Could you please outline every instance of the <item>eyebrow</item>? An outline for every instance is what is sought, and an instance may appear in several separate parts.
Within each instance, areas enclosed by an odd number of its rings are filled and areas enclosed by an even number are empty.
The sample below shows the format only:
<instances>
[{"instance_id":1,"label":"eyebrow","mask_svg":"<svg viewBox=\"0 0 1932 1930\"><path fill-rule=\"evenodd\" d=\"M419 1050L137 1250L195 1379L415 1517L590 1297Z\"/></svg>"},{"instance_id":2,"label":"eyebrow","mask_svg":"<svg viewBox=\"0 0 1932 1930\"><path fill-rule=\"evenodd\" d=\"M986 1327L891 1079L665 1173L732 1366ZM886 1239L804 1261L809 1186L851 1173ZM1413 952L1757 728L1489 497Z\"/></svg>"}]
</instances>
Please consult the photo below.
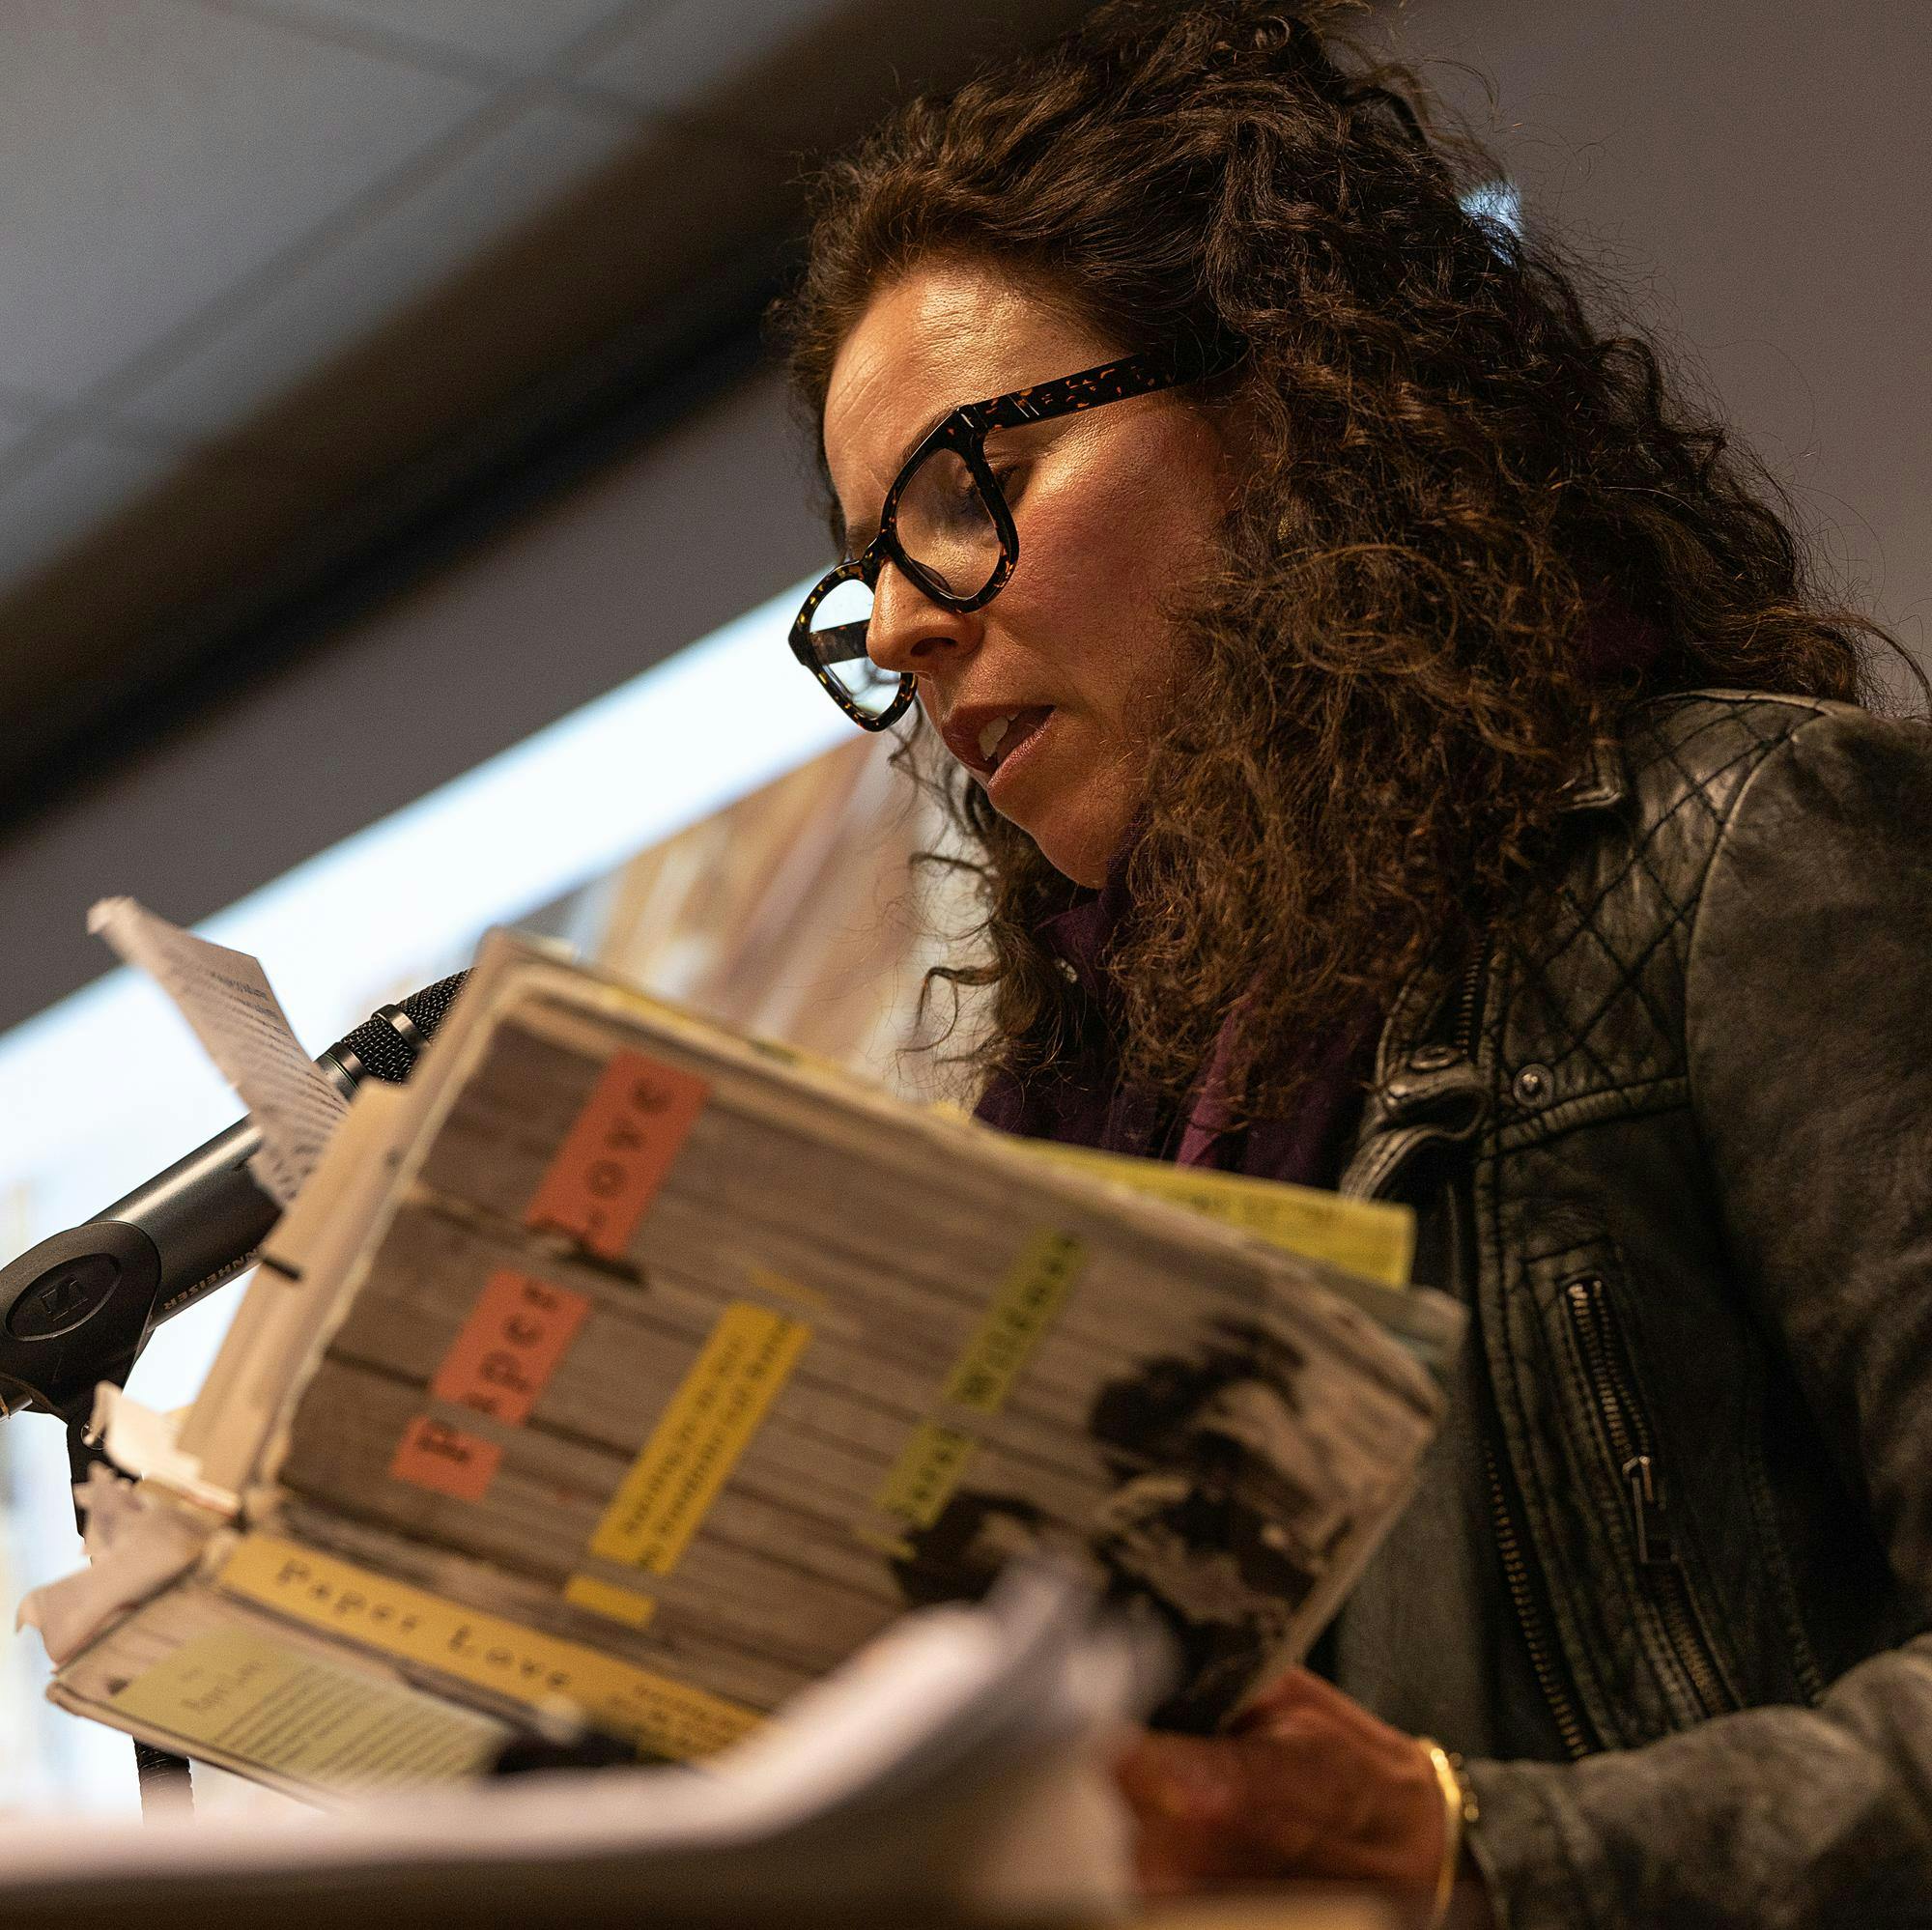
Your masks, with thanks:
<instances>
[{"instance_id":1,"label":"eyebrow","mask_svg":"<svg viewBox=\"0 0 1932 1930\"><path fill-rule=\"evenodd\" d=\"M919 429L915 431L903 445L895 466L894 474L895 478L920 443L962 405L948 405L937 412ZM860 532L864 537L864 542L854 543L853 533L837 502L837 494L835 489L834 503L843 548L849 556L860 553L877 534L879 525L877 518L860 525Z\"/></svg>"}]
</instances>

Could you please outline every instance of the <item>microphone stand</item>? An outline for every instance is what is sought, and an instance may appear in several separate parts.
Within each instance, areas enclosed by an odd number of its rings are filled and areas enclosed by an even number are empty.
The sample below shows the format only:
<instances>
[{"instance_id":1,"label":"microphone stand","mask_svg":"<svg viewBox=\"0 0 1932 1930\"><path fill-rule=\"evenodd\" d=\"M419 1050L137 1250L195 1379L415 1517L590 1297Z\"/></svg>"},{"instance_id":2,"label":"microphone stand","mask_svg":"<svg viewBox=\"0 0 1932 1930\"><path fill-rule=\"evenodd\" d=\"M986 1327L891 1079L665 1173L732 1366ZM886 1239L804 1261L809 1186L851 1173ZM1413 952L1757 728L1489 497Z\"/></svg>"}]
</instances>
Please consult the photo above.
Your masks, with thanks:
<instances>
[{"instance_id":1,"label":"microphone stand","mask_svg":"<svg viewBox=\"0 0 1932 1930\"><path fill-rule=\"evenodd\" d=\"M260 1132L246 1117L87 1223L50 1236L0 1268L0 1419L29 1409L54 1414L67 1426L70 1466L76 1490L106 1455L87 1434L97 1384L123 1385L155 1326L224 1285L251 1264L281 1210L250 1175L249 1162L261 1144ZM365 1078L403 1084L468 977L459 972L378 1011L322 1054L316 1064L349 1097ZM144 1817L190 1801L190 1771L186 1759L136 1741L134 1746ZM76 1492L76 1524L85 1528Z\"/></svg>"},{"instance_id":2,"label":"microphone stand","mask_svg":"<svg viewBox=\"0 0 1932 1930\"><path fill-rule=\"evenodd\" d=\"M135 1738L132 1742L142 1814L145 1822L192 1813L193 1804L191 1765L187 1759ZM85 1424L70 1418L67 1429L70 1468L75 1495L74 1508L76 1527L84 1536L85 1520L79 1495L92 1466L112 1466L102 1449L89 1437Z\"/></svg>"},{"instance_id":3,"label":"microphone stand","mask_svg":"<svg viewBox=\"0 0 1932 1930\"><path fill-rule=\"evenodd\" d=\"M84 1542L86 1522L80 1495L92 1466L112 1464L89 1432L93 1387L103 1382L122 1387L152 1330L159 1271L155 1247L136 1228L103 1220L53 1237L0 1272L0 1418L31 1407L53 1415L65 1426L76 1528ZM192 1780L189 1760L132 1738L143 1819L149 1822L192 1811ZM180 1305L199 1294L180 1295Z\"/></svg>"},{"instance_id":4,"label":"microphone stand","mask_svg":"<svg viewBox=\"0 0 1932 1930\"><path fill-rule=\"evenodd\" d=\"M280 1210L254 1183L246 1169L260 1135L245 1119L94 1220L45 1239L0 1270L0 1417L30 1409L50 1413L65 1425L77 1531L86 1534L79 1493L93 1465L112 1465L88 1432L98 1384L124 1385L155 1326L244 1271ZM132 1744L144 1820L192 1810L192 1774L187 1759L136 1739ZM166 1239L177 1282L185 1266L186 1285L170 1283L156 1234ZM117 1216L138 1204L147 1228Z\"/></svg>"}]
</instances>

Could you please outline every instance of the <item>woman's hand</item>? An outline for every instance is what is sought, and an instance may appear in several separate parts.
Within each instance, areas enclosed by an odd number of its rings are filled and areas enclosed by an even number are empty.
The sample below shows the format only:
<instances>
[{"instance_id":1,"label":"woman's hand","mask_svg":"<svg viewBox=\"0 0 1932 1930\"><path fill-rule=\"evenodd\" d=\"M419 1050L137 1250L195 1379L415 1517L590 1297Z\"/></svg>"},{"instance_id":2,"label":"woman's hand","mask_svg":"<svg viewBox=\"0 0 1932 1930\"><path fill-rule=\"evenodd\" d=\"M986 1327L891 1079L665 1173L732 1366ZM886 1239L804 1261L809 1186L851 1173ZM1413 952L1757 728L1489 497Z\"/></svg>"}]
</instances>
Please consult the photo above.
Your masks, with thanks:
<instances>
[{"instance_id":1,"label":"woman's hand","mask_svg":"<svg viewBox=\"0 0 1932 1930\"><path fill-rule=\"evenodd\" d=\"M1389 1727L1333 1686L1298 1668L1268 1687L1222 1735L1207 1739L1145 1731L1130 1744L1116 1770L1138 1825L1137 1874L1144 1891L1162 1895L1210 1886L1285 1879L1368 1885L1415 1906L1426 1922L1438 1883L1447 1825L1443 1794L1429 1756L1417 1739ZM1479 1891L1460 1898L1455 1921L1473 1924L1490 1920Z\"/></svg>"}]
</instances>

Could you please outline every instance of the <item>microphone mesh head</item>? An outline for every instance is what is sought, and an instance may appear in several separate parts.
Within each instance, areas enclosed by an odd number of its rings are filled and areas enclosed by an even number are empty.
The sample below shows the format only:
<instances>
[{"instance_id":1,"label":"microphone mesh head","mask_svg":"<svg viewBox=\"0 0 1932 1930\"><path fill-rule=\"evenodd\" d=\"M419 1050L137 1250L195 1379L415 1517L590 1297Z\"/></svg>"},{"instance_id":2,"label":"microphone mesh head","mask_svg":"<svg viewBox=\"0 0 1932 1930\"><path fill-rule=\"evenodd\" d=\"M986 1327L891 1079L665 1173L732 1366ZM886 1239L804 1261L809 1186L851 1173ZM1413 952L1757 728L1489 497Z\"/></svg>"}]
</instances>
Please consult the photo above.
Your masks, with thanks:
<instances>
[{"instance_id":1,"label":"microphone mesh head","mask_svg":"<svg viewBox=\"0 0 1932 1930\"><path fill-rule=\"evenodd\" d=\"M341 1043L352 1050L365 1074L386 1083L403 1083L407 1081L416 1055L415 1048L385 1019L377 1014L346 1034Z\"/></svg>"},{"instance_id":2,"label":"microphone mesh head","mask_svg":"<svg viewBox=\"0 0 1932 1930\"><path fill-rule=\"evenodd\" d=\"M387 1019L377 1013L346 1035L341 1043L351 1049L368 1075L386 1083L405 1083L409 1077L417 1054L413 1044ZM450 1008L467 975L460 972L415 993L400 1003L400 1008L423 1036L432 1036Z\"/></svg>"},{"instance_id":3,"label":"microphone mesh head","mask_svg":"<svg viewBox=\"0 0 1932 1930\"><path fill-rule=\"evenodd\" d=\"M401 1002L401 1008L425 1036L433 1035L449 1009L468 976L467 972L459 972L416 992Z\"/></svg>"}]
</instances>

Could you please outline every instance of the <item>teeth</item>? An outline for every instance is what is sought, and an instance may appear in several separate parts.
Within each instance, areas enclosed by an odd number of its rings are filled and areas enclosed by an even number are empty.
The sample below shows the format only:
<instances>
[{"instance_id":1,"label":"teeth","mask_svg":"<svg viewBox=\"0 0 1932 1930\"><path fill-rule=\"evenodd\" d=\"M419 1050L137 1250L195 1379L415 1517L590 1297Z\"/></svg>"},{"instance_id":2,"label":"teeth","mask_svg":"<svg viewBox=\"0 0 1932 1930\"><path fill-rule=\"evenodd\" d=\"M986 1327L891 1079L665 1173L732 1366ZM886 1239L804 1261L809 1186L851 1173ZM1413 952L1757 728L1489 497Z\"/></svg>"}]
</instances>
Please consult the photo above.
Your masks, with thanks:
<instances>
[{"instance_id":1,"label":"teeth","mask_svg":"<svg viewBox=\"0 0 1932 1930\"><path fill-rule=\"evenodd\" d=\"M979 747L981 756L990 763L994 760L996 751L1013 721L1010 716L994 720L985 725L980 734Z\"/></svg>"}]
</instances>

